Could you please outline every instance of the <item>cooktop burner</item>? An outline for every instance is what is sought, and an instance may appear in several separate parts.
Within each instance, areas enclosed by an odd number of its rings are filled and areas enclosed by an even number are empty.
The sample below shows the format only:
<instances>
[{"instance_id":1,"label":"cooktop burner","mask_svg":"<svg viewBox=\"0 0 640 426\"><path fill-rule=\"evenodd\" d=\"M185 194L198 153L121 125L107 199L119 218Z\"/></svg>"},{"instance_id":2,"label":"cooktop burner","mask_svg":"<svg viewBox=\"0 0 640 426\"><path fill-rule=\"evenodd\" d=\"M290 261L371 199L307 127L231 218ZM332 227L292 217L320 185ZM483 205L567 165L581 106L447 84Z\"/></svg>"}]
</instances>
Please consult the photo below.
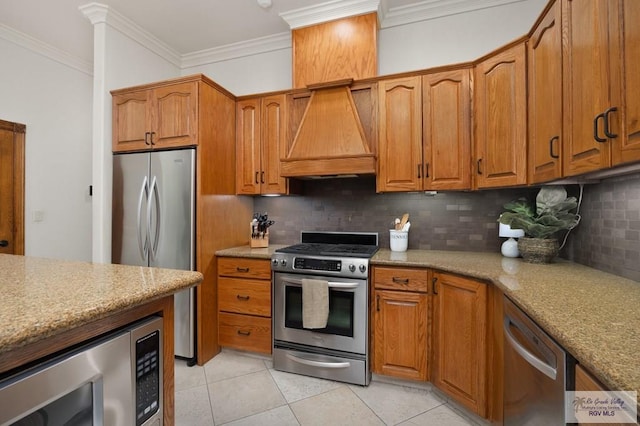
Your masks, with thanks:
<instances>
[{"instance_id":1,"label":"cooktop burner","mask_svg":"<svg viewBox=\"0 0 640 426\"><path fill-rule=\"evenodd\" d=\"M285 253L313 255L354 257L371 258L378 250L377 240L378 236L377 233L348 233L326 232L311 232L303 231L301 234L301 243L279 249L275 252Z\"/></svg>"}]
</instances>

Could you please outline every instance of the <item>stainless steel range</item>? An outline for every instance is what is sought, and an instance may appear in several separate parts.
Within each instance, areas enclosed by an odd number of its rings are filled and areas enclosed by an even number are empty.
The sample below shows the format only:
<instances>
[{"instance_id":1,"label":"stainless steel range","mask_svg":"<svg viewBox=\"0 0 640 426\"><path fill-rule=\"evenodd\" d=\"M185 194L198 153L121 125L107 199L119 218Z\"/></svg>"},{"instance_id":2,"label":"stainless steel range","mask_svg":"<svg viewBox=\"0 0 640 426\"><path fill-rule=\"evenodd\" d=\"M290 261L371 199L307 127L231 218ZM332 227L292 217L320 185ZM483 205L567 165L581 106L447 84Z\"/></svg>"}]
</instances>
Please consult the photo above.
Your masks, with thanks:
<instances>
[{"instance_id":1,"label":"stainless steel range","mask_svg":"<svg viewBox=\"0 0 640 426\"><path fill-rule=\"evenodd\" d=\"M302 232L302 243L276 250L272 257L273 285L273 334L274 338L273 357L274 369L367 386L370 380L368 349L369 326L368 321L369 291L368 284L369 260L378 249L378 233L369 233ZM303 323L303 282L307 286L315 282L328 288L328 314L325 328L304 328Z\"/></svg>"}]
</instances>

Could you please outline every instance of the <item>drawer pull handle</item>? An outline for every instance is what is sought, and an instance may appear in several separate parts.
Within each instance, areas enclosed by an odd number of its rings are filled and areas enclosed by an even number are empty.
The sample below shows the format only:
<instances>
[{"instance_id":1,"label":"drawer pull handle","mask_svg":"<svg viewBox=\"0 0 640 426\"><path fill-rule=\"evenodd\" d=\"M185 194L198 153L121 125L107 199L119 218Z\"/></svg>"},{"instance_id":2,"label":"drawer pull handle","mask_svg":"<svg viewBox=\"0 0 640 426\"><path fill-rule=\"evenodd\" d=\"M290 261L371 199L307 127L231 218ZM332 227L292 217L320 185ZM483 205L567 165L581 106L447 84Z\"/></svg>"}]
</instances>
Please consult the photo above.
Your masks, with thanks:
<instances>
[{"instance_id":1,"label":"drawer pull handle","mask_svg":"<svg viewBox=\"0 0 640 426\"><path fill-rule=\"evenodd\" d=\"M249 272L249 267L242 268L240 267L236 267L237 272L240 272L245 273Z\"/></svg>"},{"instance_id":2,"label":"drawer pull handle","mask_svg":"<svg viewBox=\"0 0 640 426\"><path fill-rule=\"evenodd\" d=\"M247 336L249 336L251 333L251 331L247 331L239 330L237 332L238 335Z\"/></svg>"},{"instance_id":3,"label":"drawer pull handle","mask_svg":"<svg viewBox=\"0 0 640 426\"><path fill-rule=\"evenodd\" d=\"M402 279L404 278L393 277L392 280L395 283L401 284L405 284L405 285L409 283L409 279L407 278Z\"/></svg>"},{"instance_id":4,"label":"drawer pull handle","mask_svg":"<svg viewBox=\"0 0 640 426\"><path fill-rule=\"evenodd\" d=\"M242 296L238 294L237 296L236 296L238 300L248 301L250 298L250 296L246 295L247 296Z\"/></svg>"}]
</instances>

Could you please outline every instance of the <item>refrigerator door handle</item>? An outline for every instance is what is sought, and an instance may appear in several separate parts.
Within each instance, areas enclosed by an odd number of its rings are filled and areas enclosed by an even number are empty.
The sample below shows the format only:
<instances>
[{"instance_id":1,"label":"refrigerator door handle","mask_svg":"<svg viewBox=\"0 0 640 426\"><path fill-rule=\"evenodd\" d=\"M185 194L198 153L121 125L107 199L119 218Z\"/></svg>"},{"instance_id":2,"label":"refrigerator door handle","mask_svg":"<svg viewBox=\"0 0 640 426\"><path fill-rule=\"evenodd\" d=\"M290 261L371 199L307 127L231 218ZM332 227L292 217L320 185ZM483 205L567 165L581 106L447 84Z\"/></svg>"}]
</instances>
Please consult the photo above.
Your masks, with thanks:
<instances>
[{"instance_id":1,"label":"refrigerator door handle","mask_svg":"<svg viewBox=\"0 0 640 426\"><path fill-rule=\"evenodd\" d=\"M140 190L138 203L137 226L138 245L139 251L141 256L145 261L148 260L148 245L149 241L148 238L149 234L147 225L146 229L147 230L143 243L143 230L141 226L141 222L143 199L147 199L147 201L149 197L148 190L148 180L146 175L142 182Z\"/></svg>"},{"instance_id":2,"label":"refrigerator door handle","mask_svg":"<svg viewBox=\"0 0 640 426\"><path fill-rule=\"evenodd\" d=\"M149 198L149 202L147 208L147 231L149 236L153 235L153 239L150 242L150 254L151 260L155 260L157 254L157 250L160 237L160 223L161 219L160 214L160 209L159 190L156 176L154 176L151 185ZM156 214L155 229L153 234L151 232L152 209L155 207Z\"/></svg>"}]
</instances>

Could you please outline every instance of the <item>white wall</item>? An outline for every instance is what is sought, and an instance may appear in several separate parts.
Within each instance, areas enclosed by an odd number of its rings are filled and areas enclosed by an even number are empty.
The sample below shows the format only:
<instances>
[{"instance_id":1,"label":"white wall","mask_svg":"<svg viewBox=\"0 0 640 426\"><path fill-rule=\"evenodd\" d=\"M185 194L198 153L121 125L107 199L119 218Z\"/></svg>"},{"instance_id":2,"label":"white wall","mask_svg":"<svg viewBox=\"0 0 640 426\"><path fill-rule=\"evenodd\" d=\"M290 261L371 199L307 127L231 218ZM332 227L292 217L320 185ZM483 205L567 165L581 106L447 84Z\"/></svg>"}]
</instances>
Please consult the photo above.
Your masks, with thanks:
<instances>
[{"instance_id":1,"label":"white wall","mask_svg":"<svg viewBox=\"0 0 640 426\"><path fill-rule=\"evenodd\" d=\"M292 87L292 49L288 48L259 54L187 68L183 68L181 75L188 75L196 73L204 74L237 96L259 93L270 91L287 90Z\"/></svg>"},{"instance_id":2,"label":"white wall","mask_svg":"<svg viewBox=\"0 0 640 426\"><path fill-rule=\"evenodd\" d=\"M546 5L547 0L527 0L520 2L393 27L383 28L378 33L378 74L383 75L425 69L437 66L472 61L497 48L527 33ZM232 59L183 69L182 74L204 73L237 96L288 89L292 88L292 68L291 48L251 56Z\"/></svg>"},{"instance_id":3,"label":"white wall","mask_svg":"<svg viewBox=\"0 0 640 426\"><path fill-rule=\"evenodd\" d=\"M378 59L380 75L430 68L443 65L472 61L513 40L527 34L547 3L547 0L528 0L526 1L428 20L406 25L381 29L379 33Z\"/></svg>"},{"instance_id":4,"label":"white wall","mask_svg":"<svg viewBox=\"0 0 640 426\"><path fill-rule=\"evenodd\" d=\"M92 81L91 76L0 38L0 51L3 55L0 70L0 119L26 124L25 254L31 256L78 260L91 260L91 199L88 194L88 188L91 183L91 115ZM33 222L33 213L37 210L44 211L44 221Z\"/></svg>"}]
</instances>

